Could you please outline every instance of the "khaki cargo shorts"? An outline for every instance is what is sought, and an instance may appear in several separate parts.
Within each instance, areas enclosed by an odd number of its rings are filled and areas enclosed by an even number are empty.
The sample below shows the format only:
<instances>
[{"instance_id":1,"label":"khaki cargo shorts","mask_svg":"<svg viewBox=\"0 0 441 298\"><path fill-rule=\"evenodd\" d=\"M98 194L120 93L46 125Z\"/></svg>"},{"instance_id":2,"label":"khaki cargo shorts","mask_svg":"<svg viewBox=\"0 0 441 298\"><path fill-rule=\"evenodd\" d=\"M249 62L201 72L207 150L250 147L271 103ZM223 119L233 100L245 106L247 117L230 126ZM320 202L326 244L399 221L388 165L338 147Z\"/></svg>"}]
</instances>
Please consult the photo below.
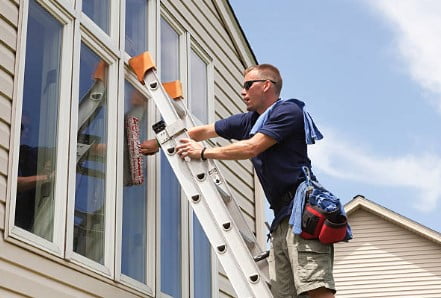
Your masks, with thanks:
<instances>
[{"instance_id":1,"label":"khaki cargo shorts","mask_svg":"<svg viewBox=\"0 0 441 298\"><path fill-rule=\"evenodd\" d=\"M287 218L278 225L271 235L271 248L269 258L269 271L271 283L271 290L275 298L307 297L306 295L308 291L323 287L327 288L335 292L335 285L333 277L333 245L322 244L317 240L306 240L294 234Z\"/></svg>"}]
</instances>

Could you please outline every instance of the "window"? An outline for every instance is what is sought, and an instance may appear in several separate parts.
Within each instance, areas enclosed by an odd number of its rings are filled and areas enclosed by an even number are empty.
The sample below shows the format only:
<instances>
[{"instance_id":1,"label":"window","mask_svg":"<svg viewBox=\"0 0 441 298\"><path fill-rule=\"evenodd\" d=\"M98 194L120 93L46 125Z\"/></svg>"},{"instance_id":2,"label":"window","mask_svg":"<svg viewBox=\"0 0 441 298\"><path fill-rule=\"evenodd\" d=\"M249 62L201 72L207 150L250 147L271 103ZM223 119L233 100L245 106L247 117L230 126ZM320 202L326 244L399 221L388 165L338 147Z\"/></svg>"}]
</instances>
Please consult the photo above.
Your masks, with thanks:
<instances>
[{"instance_id":1,"label":"window","mask_svg":"<svg viewBox=\"0 0 441 298\"><path fill-rule=\"evenodd\" d=\"M161 277L160 282L161 292L168 297L212 297L212 264L211 247L199 222L193 214L187 201L181 192L179 184L165 156L161 154L161 243L160 247L161 261ZM209 111L207 102L210 95L208 83L211 78L211 65L205 55L203 60L197 51L186 47L189 43L189 36L182 33L178 26L174 25L172 21L162 17L161 22L161 80L164 82L178 80L188 82L188 107L198 121L206 123L209 119ZM184 276L191 276L191 284ZM186 261L190 255L190 262Z\"/></svg>"},{"instance_id":2,"label":"window","mask_svg":"<svg viewBox=\"0 0 441 298\"><path fill-rule=\"evenodd\" d=\"M157 24L158 0L80 0L76 1L30 0L21 38L26 44L21 76L22 92L17 99L17 131L13 137L12 182L9 235L63 259L80 266L113 282L122 283L150 296L171 297L210 297L213 290L211 284L213 277L211 248L200 225L182 196L181 188L164 155L153 157L138 156L133 149L143 140L154 136L150 126L158 120L147 90L138 82L128 65L128 58L158 47L157 36L161 53L152 52L158 57L160 77L163 82L180 80L187 95L185 101L198 120L204 122L210 122L212 90L212 64L209 57L180 25L165 16ZM126 8L121 16L115 7ZM161 257L156 261L156 251Z\"/></svg>"},{"instance_id":3,"label":"window","mask_svg":"<svg viewBox=\"0 0 441 298\"><path fill-rule=\"evenodd\" d=\"M188 103L190 111L196 118L195 120L204 124L208 123L210 110L208 109L210 100L209 83L211 71L208 58L202 58L202 52L195 47L191 47L190 51L189 76L189 96ZM195 298L210 297L212 294L212 267L211 246L207 238L197 217L193 213L193 244L193 260L192 264L193 278L193 292Z\"/></svg>"},{"instance_id":4,"label":"window","mask_svg":"<svg viewBox=\"0 0 441 298\"><path fill-rule=\"evenodd\" d=\"M147 50L147 34L148 30L147 23L147 0L126 0L126 15L131 17L126 17L125 26L125 49L128 54L133 57Z\"/></svg>"},{"instance_id":5,"label":"window","mask_svg":"<svg viewBox=\"0 0 441 298\"><path fill-rule=\"evenodd\" d=\"M149 211L148 200L149 200L147 183L148 179L147 172L147 168L148 164L141 158L133 153L133 146L136 146L136 140L142 140L147 139L147 98L131 84L127 81L124 82L124 120L125 124L124 129L123 176L122 226L121 270L122 274L133 279L142 284L147 284L147 269L150 265L151 260L147 258L148 244L148 209Z\"/></svg>"},{"instance_id":6,"label":"window","mask_svg":"<svg viewBox=\"0 0 441 298\"><path fill-rule=\"evenodd\" d=\"M94 261L104 265L105 226L106 218L105 210L106 204L106 159L108 111L108 105L106 101L108 64L104 61L86 45L82 43L80 54L79 98L78 117L77 154L76 167L75 198L73 251Z\"/></svg>"},{"instance_id":7,"label":"window","mask_svg":"<svg viewBox=\"0 0 441 298\"><path fill-rule=\"evenodd\" d=\"M20 136L20 146L18 167L17 192L15 215L15 225L39 236L49 241L53 241L54 209L54 190L56 179L57 125L59 118L58 110L60 91L60 64L63 26L40 6L31 0L28 20L27 45L27 53L25 66L23 100Z\"/></svg>"},{"instance_id":8,"label":"window","mask_svg":"<svg viewBox=\"0 0 441 298\"><path fill-rule=\"evenodd\" d=\"M183 250L182 243L183 239L182 234L182 218L181 189L179 183L164 154L161 151L161 195L160 199L161 219L161 240L160 249L161 260L160 264L161 276L161 292L171 297L177 298L182 297L182 260ZM160 29L161 35L161 81L165 82L177 80L181 78L179 74L180 69L179 50L180 35L171 27L172 26L161 17L161 25Z\"/></svg>"},{"instance_id":9,"label":"window","mask_svg":"<svg viewBox=\"0 0 441 298\"><path fill-rule=\"evenodd\" d=\"M82 6L83 12L97 24L104 32L109 33L110 21L110 0L87 0L82 2Z\"/></svg>"}]
</instances>

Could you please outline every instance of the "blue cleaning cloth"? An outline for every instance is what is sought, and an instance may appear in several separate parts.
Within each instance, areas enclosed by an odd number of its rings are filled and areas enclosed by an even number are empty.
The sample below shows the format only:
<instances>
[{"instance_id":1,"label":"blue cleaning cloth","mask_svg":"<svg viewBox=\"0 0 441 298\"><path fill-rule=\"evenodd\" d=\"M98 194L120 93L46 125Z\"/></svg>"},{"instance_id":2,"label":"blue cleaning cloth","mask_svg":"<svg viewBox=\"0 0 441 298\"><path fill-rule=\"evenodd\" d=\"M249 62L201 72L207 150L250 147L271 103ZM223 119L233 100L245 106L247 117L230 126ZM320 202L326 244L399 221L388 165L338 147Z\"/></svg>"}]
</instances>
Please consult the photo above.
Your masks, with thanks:
<instances>
[{"instance_id":1,"label":"blue cleaning cloth","mask_svg":"<svg viewBox=\"0 0 441 298\"><path fill-rule=\"evenodd\" d=\"M340 213L346 217L345 211L339 199L327 190L319 183L317 181L313 181L307 173L306 175L307 179L299 185L296 192L294 196L294 203L291 215L289 220L289 224L293 225L293 232L298 235L302 233L301 222L302 224L302 215L305 205L306 191L312 187L313 190L309 196L309 203L314 206L317 206L327 212L332 212L340 209ZM348 223L347 227L346 236L344 240L347 241L353 238L351 229ZM309 173L309 169L306 171Z\"/></svg>"},{"instance_id":2,"label":"blue cleaning cloth","mask_svg":"<svg viewBox=\"0 0 441 298\"><path fill-rule=\"evenodd\" d=\"M296 103L298 105L302 108L304 119L304 125L306 141L307 144L314 144L316 140L320 140L324 137L318 129L309 113L305 109L305 103L299 100L295 99L279 99L274 103L263 113L259 116L252 128L249 135L254 135L265 124L269 117L273 109L283 102L287 101Z\"/></svg>"}]
</instances>

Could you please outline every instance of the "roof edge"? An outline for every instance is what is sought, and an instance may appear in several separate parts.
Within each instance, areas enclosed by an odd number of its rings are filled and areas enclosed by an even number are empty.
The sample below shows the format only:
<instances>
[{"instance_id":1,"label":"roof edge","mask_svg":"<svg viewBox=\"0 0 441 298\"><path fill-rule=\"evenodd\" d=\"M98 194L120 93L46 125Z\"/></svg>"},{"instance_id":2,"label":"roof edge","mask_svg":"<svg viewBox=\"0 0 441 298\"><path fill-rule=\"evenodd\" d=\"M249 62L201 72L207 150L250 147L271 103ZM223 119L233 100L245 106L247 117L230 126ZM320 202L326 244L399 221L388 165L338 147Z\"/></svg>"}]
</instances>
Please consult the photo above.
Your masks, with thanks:
<instances>
[{"instance_id":1,"label":"roof edge","mask_svg":"<svg viewBox=\"0 0 441 298\"><path fill-rule=\"evenodd\" d=\"M214 5L215 5L220 16L223 21L237 51L240 57L244 64L244 68L258 64L257 59L250 45L235 13L231 5L228 0L213 0Z\"/></svg>"},{"instance_id":2,"label":"roof edge","mask_svg":"<svg viewBox=\"0 0 441 298\"><path fill-rule=\"evenodd\" d=\"M361 195L357 195L350 201L344 206L346 212L348 216L358 210L362 209L381 217L388 221L400 226L425 238L434 242L441 245L441 233L433 230L419 223L408 218L393 211L374 202L367 199Z\"/></svg>"}]
</instances>

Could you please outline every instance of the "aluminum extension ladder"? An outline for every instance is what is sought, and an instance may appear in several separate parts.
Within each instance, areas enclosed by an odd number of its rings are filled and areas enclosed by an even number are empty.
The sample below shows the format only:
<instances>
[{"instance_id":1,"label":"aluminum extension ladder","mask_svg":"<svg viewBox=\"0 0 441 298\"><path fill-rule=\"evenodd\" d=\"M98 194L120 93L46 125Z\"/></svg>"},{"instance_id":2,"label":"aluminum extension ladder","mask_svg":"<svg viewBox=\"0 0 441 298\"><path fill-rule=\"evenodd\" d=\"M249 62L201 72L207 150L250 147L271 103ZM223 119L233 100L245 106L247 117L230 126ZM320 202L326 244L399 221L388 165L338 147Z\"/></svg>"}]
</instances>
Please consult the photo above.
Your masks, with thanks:
<instances>
[{"instance_id":1,"label":"aluminum extension ladder","mask_svg":"<svg viewBox=\"0 0 441 298\"><path fill-rule=\"evenodd\" d=\"M189 138L186 128L193 127L194 123L183 102L177 99L183 98L179 81L161 84L158 78L155 65L149 53L146 52L138 56L131 58L129 62L138 79L145 87L158 108L163 120L153 125L156 137L168 160L208 238L232 285L238 297L242 298L249 297L263 298L272 297L269 287L268 270L268 263L262 251L258 246L255 236L247 225L239 208L218 168L213 160L182 160L176 153L175 148L181 138Z\"/></svg>"}]
</instances>

